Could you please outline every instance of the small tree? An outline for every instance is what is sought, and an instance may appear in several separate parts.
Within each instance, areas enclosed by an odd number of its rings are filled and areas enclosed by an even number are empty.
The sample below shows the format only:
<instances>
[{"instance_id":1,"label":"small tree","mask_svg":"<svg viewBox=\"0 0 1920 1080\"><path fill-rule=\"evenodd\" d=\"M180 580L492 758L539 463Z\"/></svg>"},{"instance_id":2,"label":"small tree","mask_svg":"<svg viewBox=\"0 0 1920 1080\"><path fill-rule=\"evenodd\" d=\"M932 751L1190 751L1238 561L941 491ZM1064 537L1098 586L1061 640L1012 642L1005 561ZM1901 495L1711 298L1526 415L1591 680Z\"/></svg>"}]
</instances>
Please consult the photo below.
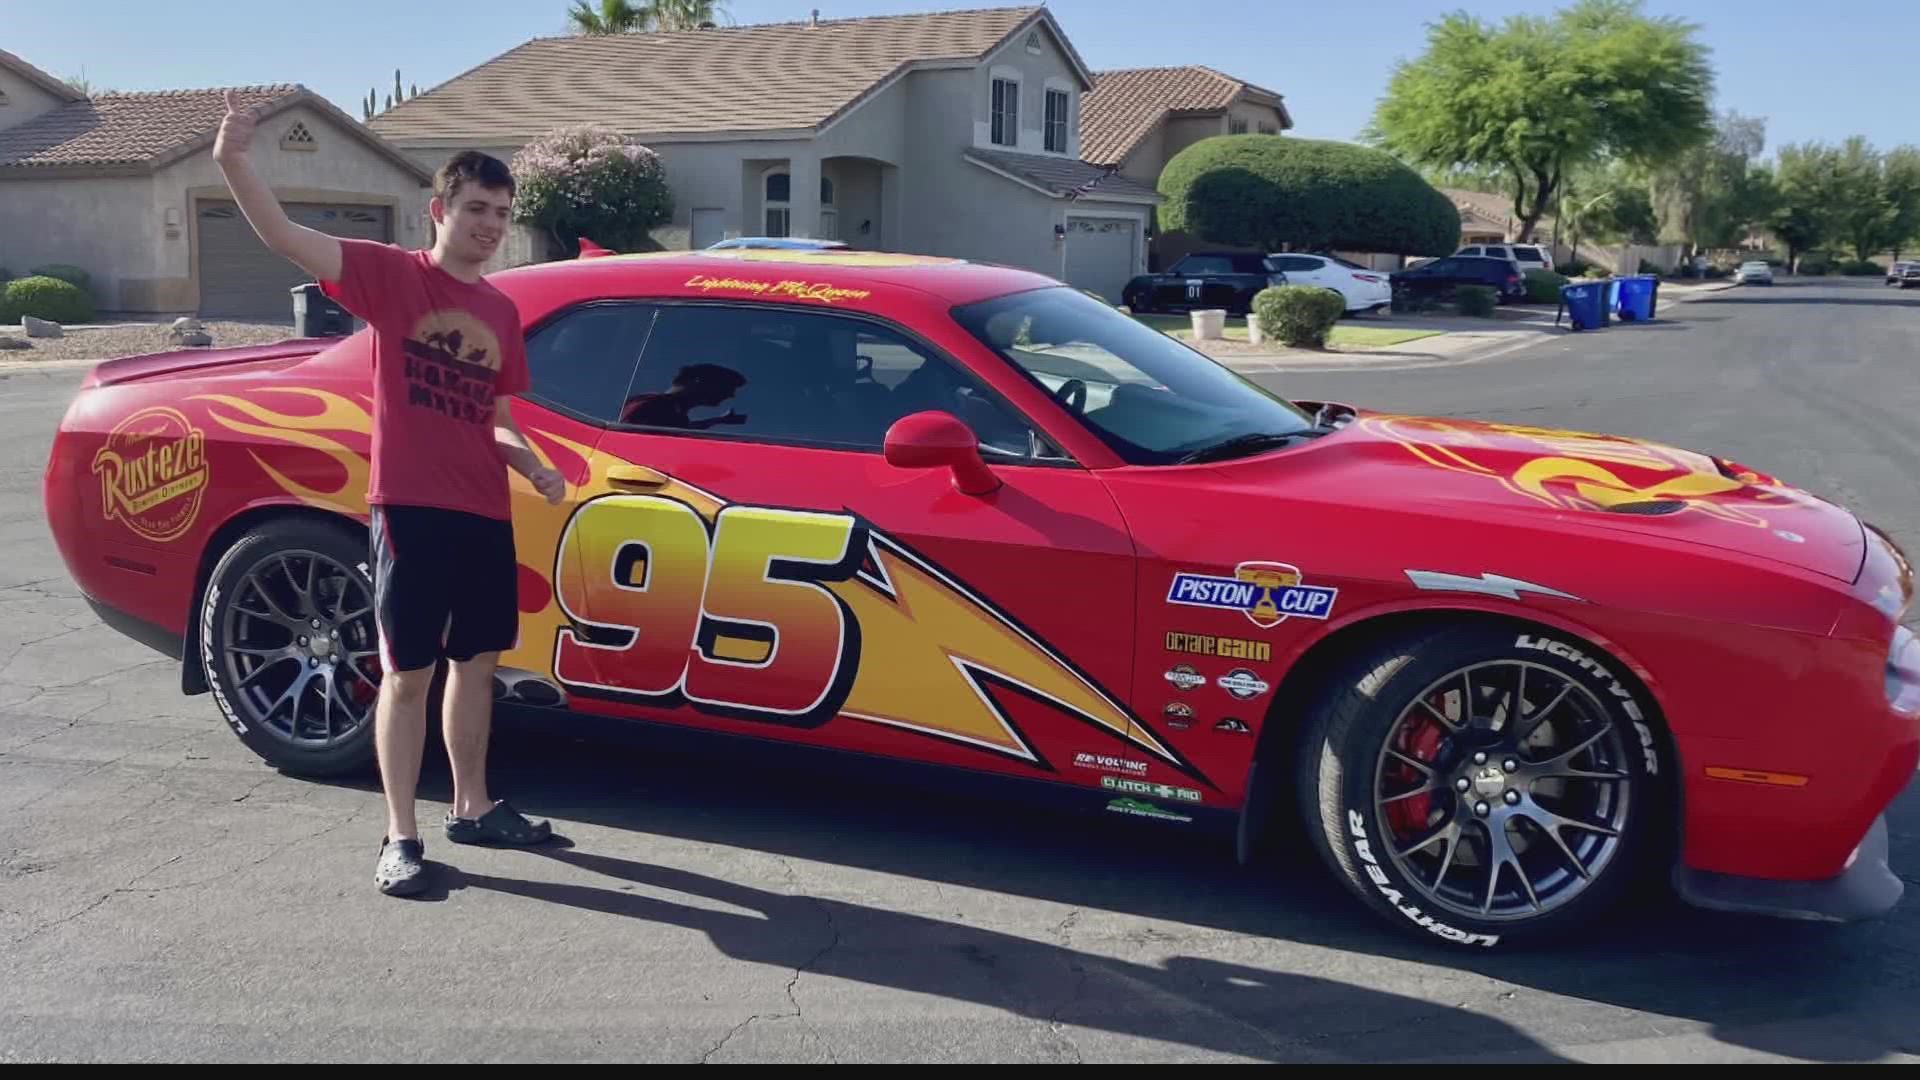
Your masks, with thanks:
<instances>
[{"instance_id":1,"label":"small tree","mask_svg":"<svg viewBox=\"0 0 1920 1080\"><path fill-rule=\"evenodd\" d=\"M516 182L515 219L546 232L563 258L575 256L583 236L613 250L630 251L652 248L651 231L671 219L672 199L661 160L654 151L604 126L587 125L558 128L519 150L510 163Z\"/></svg>"},{"instance_id":2,"label":"small tree","mask_svg":"<svg viewBox=\"0 0 1920 1080\"><path fill-rule=\"evenodd\" d=\"M1163 229L1186 231L1206 241L1276 251L1287 245L1307 250L1334 249L1428 256L1442 256L1457 248L1460 226L1458 211L1447 198L1415 172L1385 152L1352 144L1269 135L1230 135L1204 139L1177 153L1162 172L1158 188L1166 200L1159 211Z\"/></svg>"}]
</instances>

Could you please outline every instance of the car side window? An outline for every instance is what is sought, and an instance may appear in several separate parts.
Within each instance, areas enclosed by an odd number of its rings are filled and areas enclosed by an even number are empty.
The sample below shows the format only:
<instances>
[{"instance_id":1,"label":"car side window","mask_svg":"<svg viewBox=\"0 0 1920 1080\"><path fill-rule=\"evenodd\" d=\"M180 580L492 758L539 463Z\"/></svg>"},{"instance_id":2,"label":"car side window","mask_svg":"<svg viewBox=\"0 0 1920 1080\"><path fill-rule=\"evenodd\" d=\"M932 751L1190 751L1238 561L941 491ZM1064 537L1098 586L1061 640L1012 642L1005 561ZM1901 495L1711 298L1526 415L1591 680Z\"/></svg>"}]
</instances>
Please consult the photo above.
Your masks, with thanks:
<instances>
[{"instance_id":1,"label":"car side window","mask_svg":"<svg viewBox=\"0 0 1920 1080\"><path fill-rule=\"evenodd\" d=\"M1322 269L1323 265L1321 260L1314 258L1302 256L1283 256L1280 261L1282 272L1311 273Z\"/></svg>"},{"instance_id":2,"label":"car side window","mask_svg":"<svg viewBox=\"0 0 1920 1080\"><path fill-rule=\"evenodd\" d=\"M614 422L652 327L657 309L650 304L598 304L572 309L531 333L526 344L531 398L589 420Z\"/></svg>"},{"instance_id":3,"label":"car side window","mask_svg":"<svg viewBox=\"0 0 1920 1080\"><path fill-rule=\"evenodd\" d=\"M1170 272L1177 274L1226 274L1234 272L1232 259L1226 256L1208 255L1190 255L1180 261Z\"/></svg>"},{"instance_id":4,"label":"car side window","mask_svg":"<svg viewBox=\"0 0 1920 1080\"><path fill-rule=\"evenodd\" d=\"M1042 439L967 372L889 328L862 319L775 306L663 305L634 380L618 415L622 424L776 443L791 443L876 452L883 449L887 430L902 417L925 410L945 410L968 424L979 438L983 454L1002 460L1048 457Z\"/></svg>"},{"instance_id":5,"label":"car side window","mask_svg":"<svg viewBox=\"0 0 1920 1080\"><path fill-rule=\"evenodd\" d=\"M1468 246L1455 253L1460 255L1477 256L1483 252L1479 246Z\"/></svg>"}]
</instances>

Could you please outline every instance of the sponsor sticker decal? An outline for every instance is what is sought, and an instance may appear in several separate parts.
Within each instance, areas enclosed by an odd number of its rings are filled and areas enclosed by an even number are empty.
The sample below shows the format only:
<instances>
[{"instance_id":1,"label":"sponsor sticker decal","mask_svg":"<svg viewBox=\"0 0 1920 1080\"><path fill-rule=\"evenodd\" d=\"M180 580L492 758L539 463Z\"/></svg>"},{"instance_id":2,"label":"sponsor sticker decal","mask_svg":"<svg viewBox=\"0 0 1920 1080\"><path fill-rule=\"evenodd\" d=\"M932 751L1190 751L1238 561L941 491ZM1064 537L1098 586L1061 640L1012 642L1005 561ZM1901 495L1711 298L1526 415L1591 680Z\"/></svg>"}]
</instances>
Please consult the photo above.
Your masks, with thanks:
<instances>
[{"instance_id":1,"label":"sponsor sticker decal","mask_svg":"<svg viewBox=\"0 0 1920 1080\"><path fill-rule=\"evenodd\" d=\"M1256 662L1266 662L1272 660L1272 647L1270 642L1230 637L1169 631L1165 634L1165 649L1170 652Z\"/></svg>"},{"instance_id":2,"label":"sponsor sticker decal","mask_svg":"<svg viewBox=\"0 0 1920 1080\"><path fill-rule=\"evenodd\" d=\"M1076 767L1129 774L1135 776L1144 776L1149 768L1148 762L1132 760L1110 755L1087 752L1080 752L1075 755L1074 763Z\"/></svg>"},{"instance_id":3,"label":"sponsor sticker decal","mask_svg":"<svg viewBox=\"0 0 1920 1080\"><path fill-rule=\"evenodd\" d=\"M1226 690L1237 699L1248 700L1264 694L1270 689L1269 685L1248 669L1238 668L1217 679L1217 685Z\"/></svg>"},{"instance_id":4,"label":"sponsor sticker decal","mask_svg":"<svg viewBox=\"0 0 1920 1080\"><path fill-rule=\"evenodd\" d=\"M92 472L100 481L102 513L107 520L120 520L129 530L150 541L162 543L177 539L191 528L201 508L210 475L203 432L192 425L182 413L170 407L158 406L136 411L115 427L92 459Z\"/></svg>"},{"instance_id":5,"label":"sponsor sticker decal","mask_svg":"<svg viewBox=\"0 0 1920 1080\"><path fill-rule=\"evenodd\" d=\"M1237 734L1247 734L1251 732L1249 726L1239 719L1229 717L1223 719L1214 725L1214 730L1222 732Z\"/></svg>"},{"instance_id":6,"label":"sponsor sticker decal","mask_svg":"<svg viewBox=\"0 0 1920 1080\"><path fill-rule=\"evenodd\" d=\"M794 280L771 281L711 276L696 273L686 282L686 286L708 292L716 290L748 293L758 296L787 297L815 301L830 305L846 299L867 299L871 294L869 290L836 287L829 284Z\"/></svg>"},{"instance_id":7,"label":"sponsor sticker decal","mask_svg":"<svg viewBox=\"0 0 1920 1080\"><path fill-rule=\"evenodd\" d=\"M1163 717L1168 727L1177 730L1184 730L1190 727L1194 719L1194 713L1191 707L1179 702L1168 703L1163 712Z\"/></svg>"},{"instance_id":8,"label":"sponsor sticker decal","mask_svg":"<svg viewBox=\"0 0 1920 1080\"><path fill-rule=\"evenodd\" d=\"M1192 665L1181 664L1174 667L1166 673L1165 678L1177 689L1183 691L1190 691L1204 685L1207 681L1206 677L1198 673Z\"/></svg>"},{"instance_id":9,"label":"sponsor sticker decal","mask_svg":"<svg viewBox=\"0 0 1920 1080\"><path fill-rule=\"evenodd\" d=\"M1166 598L1168 603L1241 612L1259 628L1271 628L1294 616L1325 621L1330 617L1337 594L1336 588L1304 584L1300 570L1285 563L1249 561L1238 564L1232 577L1185 572L1175 573Z\"/></svg>"},{"instance_id":10,"label":"sponsor sticker decal","mask_svg":"<svg viewBox=\"0 0 1920 1080\"><path fill-rule=\"evenodd\" d=\"M1109 802L1105 808L1109 811L1134 816L1187 823L1193 820L1190 816L1177 813L1144 801L1127 798L1118 798Z\"/></svg>"},{"instance_id":11,"label":"sponsor sticker decal","mask_svg":"<svg viewBox=\"0 0 1920 1080\"><path fill-rule=\"evenodd\" d=\"M1151 782L1111 776L1102 776L1102 788L1150 797L1196 803L1201 801L1202 793L1198 790Z\"/></svg>"}]
</instances>

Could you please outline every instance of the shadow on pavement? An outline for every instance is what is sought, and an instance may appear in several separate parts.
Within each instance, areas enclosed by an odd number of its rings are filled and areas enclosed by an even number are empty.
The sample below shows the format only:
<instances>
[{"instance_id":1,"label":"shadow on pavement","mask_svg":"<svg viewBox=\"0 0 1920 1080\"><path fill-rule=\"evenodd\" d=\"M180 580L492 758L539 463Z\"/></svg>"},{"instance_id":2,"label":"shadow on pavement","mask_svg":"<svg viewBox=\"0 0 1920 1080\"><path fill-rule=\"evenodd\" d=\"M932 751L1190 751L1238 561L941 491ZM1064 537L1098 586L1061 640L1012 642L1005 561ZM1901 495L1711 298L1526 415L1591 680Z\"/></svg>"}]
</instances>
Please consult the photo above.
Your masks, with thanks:
<instances>
[{"instance_id":1,"label":"shadow on pavement","mask_svg":"<svg viewBox=\"0 0 1920 1080\"><path fill-rule=\"evenodd\" d=\"M1708 1025L1723 1042L1814 1061L1920 1050L1920 1023L1867 1027L1870 1048L1821 1032L1823 1020L1893 1007L1920 1018L1920 917L1911 896L1884 921L1837 927L1701 912L1662 900L1640 901L1584 938L1545 951L1498 954L1458 951L1387 926L1341 889L1297 838L1253 870L1235 866L1228 838L932 791L910 772L788 748L660 746L654 737L561 737L529 731L515 720L496 729L491 785L531 816L612 828L1133 915L1148 920L1453 969L1478 989L1486 976L1567 998ZM607 880L599 886L480 876L442 867L448 889L479 888L700 930L730 957L1001 1008L1025 1015L1268 1059L1329 1056L1362 1059L1499 1055L1554 1057L1535 1038L1497 1019L1465 1011L1455 990L1430 1001L1198 957L1179 957L1163 967L1106 958L966 924L849 902L773 892L576 849L562 840L541 854ZM1889 815L1896 869L1920 864L1920 784L1915 784ZM1529 1005L1539 1025L1591 1029L1592 1015L1546 998ZM450 793L443 756L431 749L420 795L444 801ZM692 906L632 890L683 892ZM715 900L755 915L716 913Z\"/></svg>"}]
</instances>

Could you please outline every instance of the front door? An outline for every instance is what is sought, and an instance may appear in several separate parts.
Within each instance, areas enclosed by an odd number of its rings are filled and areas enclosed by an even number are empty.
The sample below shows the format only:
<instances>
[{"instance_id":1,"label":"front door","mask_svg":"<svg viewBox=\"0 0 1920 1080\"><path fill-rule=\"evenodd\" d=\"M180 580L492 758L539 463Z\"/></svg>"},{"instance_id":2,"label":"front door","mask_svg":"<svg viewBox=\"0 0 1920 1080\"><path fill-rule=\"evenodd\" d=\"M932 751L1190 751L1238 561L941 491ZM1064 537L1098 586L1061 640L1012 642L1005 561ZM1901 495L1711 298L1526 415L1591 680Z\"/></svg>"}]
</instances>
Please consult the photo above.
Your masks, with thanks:
<instances>
[{"instance_id":1,"label":"front door","mask_svg":"<svg viewBox=\"0 0 1920 1080\"><path fill-rule=\"evenodd\" d=\"M558 598L569 625L557 635L553 670L577 708L1109 788L1122 779L1168 779L1178 761L1123 705L1134 653L1133 544L1104 484L1048 447L1007 407L946 357L894 328L858 316L781 307L687 303L645 308L641 363L589 465L599 496L583 501L558 542ZM983 497L957 492L949 471L896 469L882 457L886 431L900 416L941 408L970 423L1003 486Z\"/></svg>"}]
</instances>

